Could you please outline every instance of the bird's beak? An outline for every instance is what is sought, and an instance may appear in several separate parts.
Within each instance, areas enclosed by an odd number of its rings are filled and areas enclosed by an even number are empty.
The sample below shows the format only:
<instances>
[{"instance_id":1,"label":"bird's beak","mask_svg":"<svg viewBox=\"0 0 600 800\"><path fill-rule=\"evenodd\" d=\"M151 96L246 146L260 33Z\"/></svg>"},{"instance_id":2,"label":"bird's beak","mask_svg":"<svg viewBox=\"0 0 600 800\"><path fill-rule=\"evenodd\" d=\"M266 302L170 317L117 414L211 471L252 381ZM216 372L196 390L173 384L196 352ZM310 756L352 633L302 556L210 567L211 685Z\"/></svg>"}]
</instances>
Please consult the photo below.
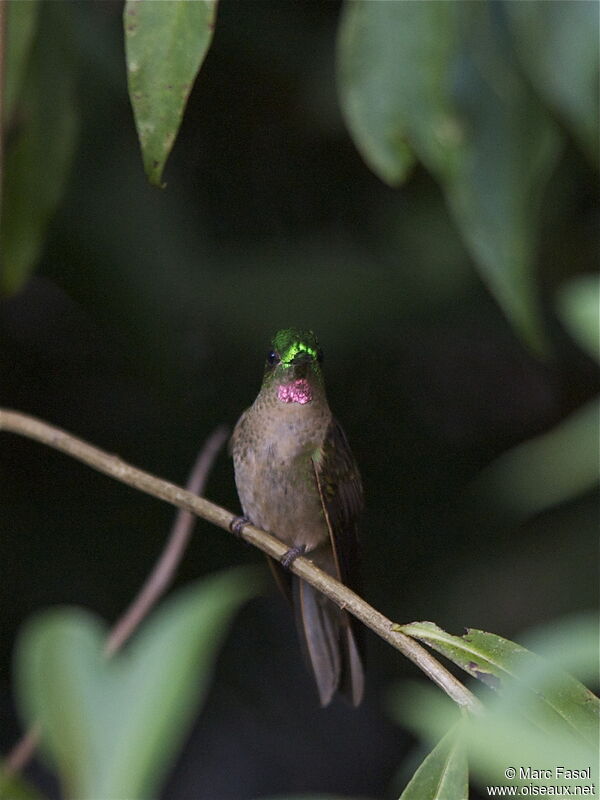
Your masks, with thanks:
<instances>
[{"instance_id":1,"label":"bird's beak","mask_svg":"<svg viewBox=\"0 0 600 800\"><path fill-rule=\"evenodd\" d=\"M312 358L308 352L302 350L296 354L291 363L295 366L311 362Z\"/></svg>"},{"instance_id":2,"label":"bird's beak","mask_svg":"<svg viewBox=\"0 0 600 800\"><path fill-rule=\"evenodd\" d=\"M293 374L295 379L307 377L308 367L312 359L311 358L310 354L304 351L300 351L294 358L292 361L293 369Z\"/></svg>"}]
</instances>

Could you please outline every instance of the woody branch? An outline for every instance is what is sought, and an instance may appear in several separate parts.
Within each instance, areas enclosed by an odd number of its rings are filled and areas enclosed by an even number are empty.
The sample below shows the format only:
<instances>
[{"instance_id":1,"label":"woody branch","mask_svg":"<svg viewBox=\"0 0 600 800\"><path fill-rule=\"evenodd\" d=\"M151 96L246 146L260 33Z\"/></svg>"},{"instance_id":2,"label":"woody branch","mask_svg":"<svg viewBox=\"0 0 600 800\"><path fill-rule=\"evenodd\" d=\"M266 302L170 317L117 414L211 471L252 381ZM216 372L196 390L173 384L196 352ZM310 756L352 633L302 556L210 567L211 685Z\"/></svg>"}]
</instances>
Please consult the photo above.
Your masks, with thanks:
<instances>
[{"instance_id":1,"label":"woody branch","mask_svg":"<svg viewBox=\"0 0 600 800\"><path fill-rule=\"evenodd\" d=\"M12 410L0 409L0 430L25 436L62 452L115 479L204 519L219 527L228 531L236 516L227 510L176 485L126 463L119 456L108 453L62 430L31 416ZM371 606L354 592L317 567L307 558L300 557L295 560L289 569L316 588L338 605L344 608L399 651L420 669L460 706L475 712L481 711L481 703L472 693L423 647L409 637L393 629L394 623ZM289 549L274 536L250 524L245 524L240 532L242 538L275 559L279 560Z\"/></svg>"}]
</instances>

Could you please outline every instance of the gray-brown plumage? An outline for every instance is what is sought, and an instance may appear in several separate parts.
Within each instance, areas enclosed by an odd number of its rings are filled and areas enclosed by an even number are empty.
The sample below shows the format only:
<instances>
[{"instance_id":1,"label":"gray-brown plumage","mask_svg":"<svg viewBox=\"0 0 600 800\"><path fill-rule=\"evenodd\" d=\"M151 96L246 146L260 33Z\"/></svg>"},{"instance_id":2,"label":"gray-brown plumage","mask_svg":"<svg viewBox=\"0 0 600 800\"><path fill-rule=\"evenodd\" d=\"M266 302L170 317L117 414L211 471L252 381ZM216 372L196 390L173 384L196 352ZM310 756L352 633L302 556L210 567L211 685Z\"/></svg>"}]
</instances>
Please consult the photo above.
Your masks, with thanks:
<instances>
[{"instance_id":1,"label":"gray-brown plumage","mask_svg":"<svg viewBox=\"0 0 600 800\"><path fill-rule=\"evenodd\" d=\"M321 352L313 332L289 329L276 333L267 360L262 387L253 405L242 414L232 435L232 450L238 494L245 516L253 523L277 536L295 553L303 551L321 568L352 588L357 589L357 518L363 506L362 486L356 464L343 431L332 415L326 399L321 367ZM278 582L293 604L302 647L316 681L322 706L328 704L336 690L340 690L355 706L361 702L364 686L359 626L351 616L276 562L270 561Z\"/></svg>"}]
</instances>

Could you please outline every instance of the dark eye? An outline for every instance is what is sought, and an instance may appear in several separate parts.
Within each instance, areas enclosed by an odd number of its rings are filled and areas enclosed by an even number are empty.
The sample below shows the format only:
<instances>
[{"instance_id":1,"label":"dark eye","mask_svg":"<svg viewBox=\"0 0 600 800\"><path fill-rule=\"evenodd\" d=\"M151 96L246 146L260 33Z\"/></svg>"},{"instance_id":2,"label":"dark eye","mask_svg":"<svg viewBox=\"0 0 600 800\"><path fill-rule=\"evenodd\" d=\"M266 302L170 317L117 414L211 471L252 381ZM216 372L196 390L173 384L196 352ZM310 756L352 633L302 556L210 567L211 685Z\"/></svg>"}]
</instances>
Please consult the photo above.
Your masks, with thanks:
<instances>
[{"instance_id":1,"label":"dark eye","mask_svg":"<svg viewBox=\"0 0 600 800\"><path fill-rule=\"evenodd\" d=\"M322 363L324 358L322 349L320 347L317 351L317 359L318 363Z\"/></svg>"},{"instance_id":2,"label":"dark eye","mask_svg":"<svg viewBox=\"0 0 600 800\"><path fill-rule=\"evenodd\" d=\"M267 363L271 366L272 366L276 364L280 361L280 358L278 354L273 350L271 350L267 355Z\"/></svg>"}]
</instances>

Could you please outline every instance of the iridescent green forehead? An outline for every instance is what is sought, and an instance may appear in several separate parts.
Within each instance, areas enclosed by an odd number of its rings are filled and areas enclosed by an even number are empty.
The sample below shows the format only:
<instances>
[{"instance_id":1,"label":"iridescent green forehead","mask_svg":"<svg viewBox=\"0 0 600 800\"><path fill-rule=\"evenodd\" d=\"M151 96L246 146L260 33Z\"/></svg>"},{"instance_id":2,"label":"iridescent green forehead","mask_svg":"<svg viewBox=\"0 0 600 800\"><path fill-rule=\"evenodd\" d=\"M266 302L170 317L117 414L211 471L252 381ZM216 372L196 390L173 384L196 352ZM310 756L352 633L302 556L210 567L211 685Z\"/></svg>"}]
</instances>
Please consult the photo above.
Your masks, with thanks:
<instances>
[{"instance_id":1,"label":"iridescent green forehead","mask_svg":"<svg viewBox=\"0 0 600 800\"><path fill-rule=\"evenodd\" d=\"M274 348L280 356L281 363L288 366L299 352L307 352L313 359L317 358L319 347L318 340L313 332L294 329L285 329L277 332L274 337L272 342Z\"/></svg>"}]
</instances>

